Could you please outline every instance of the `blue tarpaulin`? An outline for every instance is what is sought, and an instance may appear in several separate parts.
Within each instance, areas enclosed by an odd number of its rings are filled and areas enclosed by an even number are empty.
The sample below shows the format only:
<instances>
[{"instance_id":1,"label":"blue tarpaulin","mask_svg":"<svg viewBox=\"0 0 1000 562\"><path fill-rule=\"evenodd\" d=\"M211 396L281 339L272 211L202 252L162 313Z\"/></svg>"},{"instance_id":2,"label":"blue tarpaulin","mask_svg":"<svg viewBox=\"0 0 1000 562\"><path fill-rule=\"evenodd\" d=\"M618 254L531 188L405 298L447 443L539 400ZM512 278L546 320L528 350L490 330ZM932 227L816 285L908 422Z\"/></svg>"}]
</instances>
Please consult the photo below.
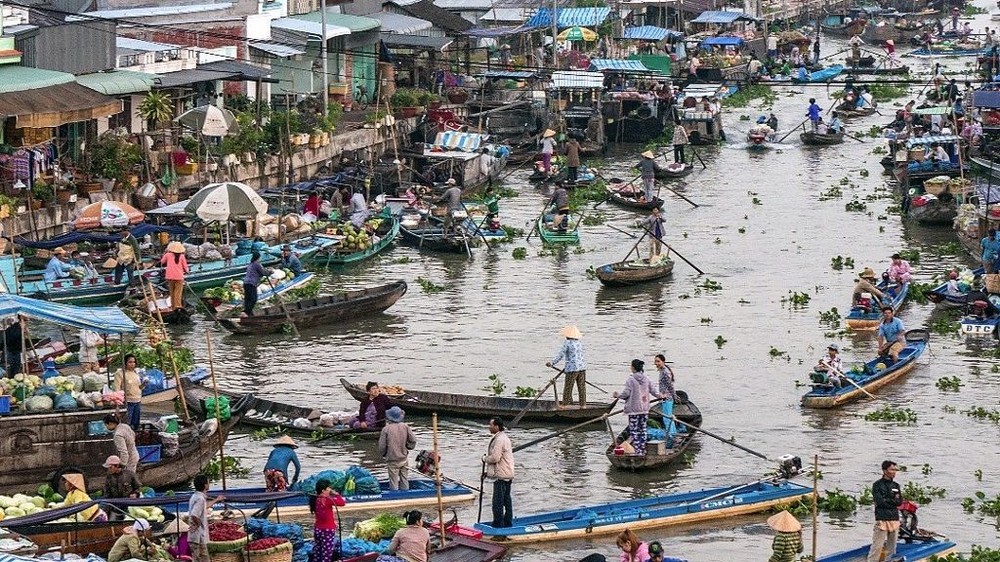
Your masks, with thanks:
<instances>
[{"instance_id":1,"label":"blue tarpaulin","mask_svg":"<svg viewBox=\"0 0 1000 562\"><path fill-rule=\"evenodd\" d=\"M94 231L73 231L46 240L32 241L20 236L14 237L14 242L21 246L42 249L53 249L57 247L80 242L115 244L122 239L120 233L107 234ZM150 234L164 232L177 237L185 238L190 235L190 231L185 227L177 226L163 226L140 223L130 229L131 233L138 239Z\"/></svg>"},{"instance_id":2,"label":"blue tarpaulin","mask_svg":"<svg viewBox=\"0 0 1000 562\"><path fill-rule=\"evenodd\" d=\"M982 108L1000 109L1000 89L998 89L999 84L993 84L985 85L980 89L973 92L972 106Z\"/></svg>"},{"instance_id":3,"label":"blue tarpaulin","mask_svg":"<svg viewBox=\"0 0 1000 562\"><path fill-rule=\"evenodd\" d=\"M15 294L3 293L0 297L0 319L20 315L30 318L88 330L103 334L138 333L139 327L117 307L82 307L39 300Z\"/></svg>"},{"instance_id":4,"label":"blue tarpaulin","mask_svg":"<svg viewBox=\"0 0 1000 562\"><path fill-rule=\"evenodd\" d=\"M745 21L750 22L755 21L755 18L743 12L731 11L704 11L697 17L688 23L719 24L729 24L738 21Z\"/></svg>"},{"instance_id":5,"label":"blue tarpaulin","mask_svg":"<svg viewBox=\"0 0 1000 562\"><path fill-rule=\"evenodd\" d=\"M704 48L714 46L734 46L738 47L744 44L743 38L723 36L724 37L710 37L702 41L701 46Z\"/></svg>"},{"instance_id":6,"label":"blue tarpaulin","mask_svg":"<svg viewBox=\"0 0 1000 562\"><path fill-rule=\"evenodd\" d=\"M643 26L625 28L621 37L625 39L653 41L661 41L670 37L680 37L684 34L657 26L648 25Z\"/></svg>"},{"instance_id":7,"label":"blue tarpaulin","mask_svg":"<svg viewBox=\"0 0 1000 562\"><path fill-rule=\"evenodd\" d=\"M564 28L577 26L586 27L594 27L604 22L610 14L611 10L607 7L588 7L584 8L557 8L557 28ZM552 25L551 8L541 8L535 15L525 22L524 27L530 28L547 27Z\"/></svg>"},{"instance_id":8,"label":"blue tarpaulin","mask_svg":"<svg viewBox=\"0 0 1000 562\"><path fill-rule=\"evenodd\" d=\"M616 71L626 73L639 73L646 74L655 72L646 67L641 61L637 60L605 59L591 59L590 64L589 71Z\"/></svg>"}]
</instances>

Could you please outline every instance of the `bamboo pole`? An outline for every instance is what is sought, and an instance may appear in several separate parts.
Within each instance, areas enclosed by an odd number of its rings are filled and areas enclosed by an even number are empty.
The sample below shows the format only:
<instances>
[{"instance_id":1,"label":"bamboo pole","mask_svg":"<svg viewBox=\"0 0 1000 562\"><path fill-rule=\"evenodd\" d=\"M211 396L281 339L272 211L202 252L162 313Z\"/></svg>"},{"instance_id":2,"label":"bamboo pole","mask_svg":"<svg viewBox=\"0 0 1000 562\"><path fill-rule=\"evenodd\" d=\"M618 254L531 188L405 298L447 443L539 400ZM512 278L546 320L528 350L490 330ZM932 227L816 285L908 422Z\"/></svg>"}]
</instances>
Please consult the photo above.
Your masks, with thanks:
<instances>
[{"instance_id":1,"label":"bamboo pole","mask_svg":"<svg viewBox=\"0 0 1000 562\"><path fill-rule=\"evenodd\" d=\"M437 500L437 507L439 518L440 541L439 546L443 548L446 543L446 532L443 510L442 487L442 480L440 466L440 457L438 453L438 417L436 411L432 416L433 446L435 477Z\"/></svg>"},{"instance_id":2,"label":"bamboo pole","mask_svg":"<svg viewBox=\"0 0 1000 562\"><path fill-rule=\"evenodd\" d=\"M813 486L812 527L812 560L817 560L817 544L818 530L817 526L818 494L818 454L814 455L813 472Z\"/></svg>"},{"instance_id":3,"label":"bamboo pole","mask_svg":"<svg viewBox=\"0 0 1000 562\"><path fill-rule=\"evenodd\" d=\"M206 338L210 373L212 381L214 398L215 398L215 418L218 424L217 432L219 444L220 468L223 490L227 490L225 464L224 443L222 435L222 424L220 417L219 395L216 376L215 375L212 348L211 334L206 331Z\"/></svg>"},{"instance_id":4,"label":"bamboo pole","mask_svg":"<svg viewBox=\"0 0 1000 562\"><path fill-rule=\"evenodd\" d=\"M169 355L172 367L179 399L182 407L185 421L190 421L190 416L182 386L179 372L173 351L173 346L170 346ZM151 282L147 277L146 282L148 285L149 295L147 298L152 300L153 306L156 313L156 318L158 321L158 328L165 337L166 331L161 313L158 305L156 302L156 294ZM141 284L144 294L147 288Z\"/></svg>"}]
</instances>

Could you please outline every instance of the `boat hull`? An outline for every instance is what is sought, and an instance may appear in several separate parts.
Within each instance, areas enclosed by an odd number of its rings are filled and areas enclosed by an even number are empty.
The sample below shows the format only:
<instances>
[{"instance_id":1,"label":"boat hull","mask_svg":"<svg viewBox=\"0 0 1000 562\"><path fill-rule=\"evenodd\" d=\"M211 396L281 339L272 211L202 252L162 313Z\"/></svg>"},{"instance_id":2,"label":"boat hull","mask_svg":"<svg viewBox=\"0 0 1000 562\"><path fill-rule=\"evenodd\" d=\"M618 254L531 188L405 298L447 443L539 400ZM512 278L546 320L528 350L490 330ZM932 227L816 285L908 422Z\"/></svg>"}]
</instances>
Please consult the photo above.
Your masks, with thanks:
<instances>
[{"instance_id":1,"label":"boat hull","mask_svg":"<svg viewBox=\"0 0 1000 562\"><path fill-rule=\"evenodd\" d=\"M659 280L671 275L674 264L673 260L665 259L662 265L635 267L628 267L635 262L620 262L612 264L607 264L597 268L595 274L602 285L610 287L621 287L632 286Z\"/></svg>"},{"instance_id":2,"label":"boat hull","mask_svg":"<svg viewBox=\"0 0 1000 562\"><path fill-rule=\"evenodd\" d=\"M908 562L920 562L929 560L933 557L944 557L956 551L956 544L946 540L938 541L933 541L907 543L899 540L896 547L896 557L902 556ZM870 545L866 545L854 549L823 556L817 558L816 562L860 562L865 560L870 549Z\"/></svg>"},{"instance_id":3,"label":"boat hull","mask_svg":"<svg viewBox=\"0 0 1000 562\"><path fill-rule=\"evenodd\" d=\"M877 330L882 318L881 312L872 312L866 313L859 309L853 308L845 319L845 324L848 329L855 331L872 331ZM894 312L898 311L905 301L908 294L909 284L905 284L898 292L891 303ZM879 283L878 288L884 292L886 288L884 283Z\"/></svg>"},{"instance_id":4,"label":"boat hull","mask_svg":"<svg viewBox=\"0 0 1000 562\"><path fill-rule=\"evenodd\" d=\"M623 442L627 435L627 430L621 434L615 444L610 445L606 451L606 455L612 466L618 469L635 472L666 467L673 463L682 456L693 441L696 431L692 429L681 427L684 432L675 434L673 446L661 454L652 454L647 440L647 455L616 455L614 451L617 443ZM702 416L700 411L694 403L684 398L684 402L675 403L673 415L679 420L694 427L700 427L702 423ZM662 411L657 407L651 413L651 417L657 417L662 416Z\"/></svg>"},{"instance_id":5,"label":"boat hull","mask_svg":"<svg viewBox=\"0 0 1000 562\"><path fill-rule=\"evenodd\" d=\"M538 233L544 244L549 245L572 245L580 243L580 237L578 229L578 224L565 233L561 233L554 231L548 229L546 225L551 224L551 221L545 221L544 216L538 218L537 223ZM572 221L571 217L567 217L567 221Z\"/></svg>"},{"instance_id":6,"label":"boat hull","mask_svg":"<svg viewBox=\"0 0 1000 562\"><path fill-rule=\"evenodd\" d=\"M842 133L828 134L822 134L810 132L804 132L800 134L800 139L803 144L813 146L827 146L841 144L844 136Z\"/></svg>"},{"instance_id":7,"label":"boat hull","mask_svg":"<svg viewBox=\"0 0 1000 562\"><path fill-rule=\"evenodd\" d=\"M308 262L314 265L326 267L351 264L366 260L380 253L390 247L399 234L399 221L394 217L384 217L390 224L381 236L380 240L370 248L360 251L347 253L339 252L334 249L323 250L316 253ZM327 235L318 235L317 238L330 237Z\"/></svg>"},{"instance_id":8,"label":"boat hull","mask_svg":"<svg viewBox=\"0 0 1000 562\"><path fill-rule=\"evenodd\" d=\"M619 206L636 210L650 211L655 208L661 208L664 203L662 199L655 197L653 201L642 201L625 195L636 196L642 195L642 191L637 189L612 186L606 188L608 194L609 200Z\"/></svg>"}]
</instances>

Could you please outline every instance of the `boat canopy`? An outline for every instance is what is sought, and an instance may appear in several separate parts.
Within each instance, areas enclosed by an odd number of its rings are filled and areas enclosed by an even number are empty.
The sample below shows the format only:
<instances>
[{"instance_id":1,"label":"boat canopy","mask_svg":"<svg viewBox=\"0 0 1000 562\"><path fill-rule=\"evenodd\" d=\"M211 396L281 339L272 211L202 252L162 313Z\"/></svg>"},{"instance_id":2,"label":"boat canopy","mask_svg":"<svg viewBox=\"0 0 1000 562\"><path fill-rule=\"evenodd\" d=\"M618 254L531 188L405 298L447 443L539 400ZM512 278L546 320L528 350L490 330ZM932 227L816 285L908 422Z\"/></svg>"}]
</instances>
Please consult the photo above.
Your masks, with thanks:
<instances>
[{"instance_id":1,"label":"boat canopy","mask_svg":"<svg viewBox=\"0 0 1000 562\"><path fill-rule=\"evenodd\" d=\"M577 71L556 71L552 73L551 80L552 89L604 89L604 75L599 72Z\"/></svg>"},{"instance_id":2,"label":"boat canopy","mask_svg":"<svg viewBox=\"0 0 1000 562\"><path fill-rule=\"evenodd\" d=\"M957 135L934 135L936 136L931 136L907 139L906 144L907 148L911 148L917 146L935 144L952 144L963 139Z\"/></svg>"},{"instance_id":3,"label":"boat canopy","mask_svg":"<svg viewBox=\"0 0 1000 562\"><path fill-rule=\"evenodd\" d=\"M0 293L0 318L6 318L18 315L82 329L86 329L103 334L137 333L140 329L128 316L117 307L83 307L46 301L9 293Z\"/></svg>"},{"instance_id":4,"label":"boat canopy","mask_svg":"<svg viewBox=\"0 0 1000 562\"><path fill-rule=\"evenodd\" d=\"M537 77L537 73L532 71L518 71L496 70L490 70L477 75L480 77L491 79L505 79L520 80Z\"/></svg>"},{"instance_id":5,"label":"boat canopy","mask_svg":"<svg viewBox=\"0 0 1000 562\"><path fill-rule=\"evenodd\" d=\"M611 9L607 7L576 7L572 8L556 8L557 19L557 28L580 27L595 27L603 23L611 13ZM552 23L552 9L542 7L532 17L525 22L523 26L529 29L550 27Z\"/></svg>"},{"instance_id":6,"label":"boat canopy","mask_svg":"<svg viewBox=\"0 0 1000 562\"><path fill-rule=\"evenodd\" d=\"M710 37L703 40L700 47L705 48L715 46L719 46L726 47L730 46L739 47L744 44L744 40L740 37L726 36L721 36L717 37Z\"/></svg>"},{"instance_id":7,"label":"boat canopy","mask_svg":"<svg viewBox=\"0 0 1000 562\"><path fill-rule=\"evenodd\" d=\"M932 107L918 108L914 109L913 113L917 114L926 115L950 115L952 112L952 106L930 106Z\"/></svg>"},{"instance_id":8,"label":"boat canopy","mask_svg":"<svg viewBox=\"0 0 1000 562\"><path fill-rule=\"evenodd\" d=\"M683 37L682 33L661 27L649 25L630 27L624 29L622 35L622 39L653 41L662 41L669 38L676 37Z\"/></svg>"},{"instance_id":9,"label":"boat canopy","mask_svg":"<svg viewBox=\"0 0 1000 562\"><path fill-rule=\"evenodd\" d=\"M973 92L972 105L979 108L1000 109L1000 83L990 83L985 85Z\"/></svg>"},{"instance_id":10,"label":"boat canopy","mask_svg":"<svg viewBox=\"0 0 1000 562\"><path fill-rule=\"evenodd\" d=\"M48 250L74 243L84 242L95 243L115 243L121 240L121 233L104 233L97 231L73 231L48 239L35 241L19 236L14 236L14 242L19 246ZM138 239L150 234L165 232L174 236L187 237L190 233L189 229L179 226L162 226L145 223L139 223L131 228L130 232Z\"/></svg>"},{"instance_id":11,"label":"boat canopy","mask_svg":"<svg viewBox=\"0 0 1000 562\"><path fill-rule=\"evenodd\" d=\"M633 59L591 59L588 71L608 71L629 74L657 74L660 72L647 68L642 61Z\"/></svg>"},{"instance_id":12,"label":"boat canopy","mask_svg":"<svg viewBox=\"0 0 1000 562\"><path fill-rule=\"evenodd\" d=\"M741 11L704 11L688 23L717 24L730 24L738 21L751 22L757 21L753 16Z\"/></svg>"}]
</instances>

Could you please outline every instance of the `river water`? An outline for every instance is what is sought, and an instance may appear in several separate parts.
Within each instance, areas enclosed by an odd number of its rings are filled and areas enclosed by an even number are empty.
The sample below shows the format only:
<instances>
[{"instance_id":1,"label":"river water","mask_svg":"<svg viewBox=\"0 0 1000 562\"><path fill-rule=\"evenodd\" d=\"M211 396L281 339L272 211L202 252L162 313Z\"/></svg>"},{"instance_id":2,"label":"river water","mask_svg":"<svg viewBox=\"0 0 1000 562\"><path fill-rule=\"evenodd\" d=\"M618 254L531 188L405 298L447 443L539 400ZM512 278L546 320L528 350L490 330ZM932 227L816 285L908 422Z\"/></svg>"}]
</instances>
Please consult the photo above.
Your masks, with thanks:
<instances>
[{"instance_id":1,"label":"river water","mask_svg":"<svg viewBox=\"0 0 1000 562\"><path fill-rule=\"evenodd\" d=\"M930 351L908 377L880 393L894 406L911 408L919 416L916 425L900 426L861 418L879 405L868 400L829 412L803 410L798 404L808 372L831 340L840 344L847 362L871 357L876 347L872 334L828 337L819 312L848 309L855 273L868 266L883 271L894 251L919 250L916 281L928 282L953 265L971 263L965 255L941 255L940 245L954 240L950 229L916 228L887 213L886 181L873 148L884 144L873 139L824 148L803 147L793 133L780 149L758 154L740 148L746 130L760 112L755 103L726 115L727 146L697 149L707 165L672 186L700 205L697 209L664 191L669 243L707 273L703 277L679 260L669 280L632 289L608 290L586 274L588 268L621 259L634 242L607 224L628 230L640 215L605 204L599 207L607 225L583 226L581 249L542 253L538 238L476 253L475 258L433 255L400 245L372 262L331 274L325 281L328 288L355 288L402 278L411 284L408 294L384 315L301 334L236 339L202 321L178 331L177 340L205 358L206 331L211 336L221 387L330 410L352 410L358 406L337 383L340 377L467 393L481 393L490 374L499 373L510 394L516 386L542 387L553 374L543 366L560 346L559 328L575 323L584 334L589 380L609 390L622 387L630 360L665 353L674 364L678 384L704 412L704 427L774 458L789 452L808 462L818 453L824 490L838 488L856 495L880 476L878 464L888 457L910 468L898 480L945 488L946 496L920 508L920 526L949 536L967 551L971 544L996 544L996 522L963 512L960 501L978 490L996 496L997 426L962 414L972 405L996 407L996 383L989 360L974 358L970 345L953 335L932 335ZM632 475L611 470L604 455L608 434L596 425L592 430L573 432L516 454L514 505L518 515L657 494L754 481L773 466L705 435L698 437L687 462L662 473ZM771 534L760 515L641 533L643 540L661 539L670 555L696 560L765 560L770 554ZM440 424L443 470L452 478L478 484L481 455L489 438L485 423L445 419ZM357 463L380 467L373 443L329 441L299 449L305 473ZM820 514L818 550L821 555L870 541L872 507L860 507L858 513L836 517ZM512 561L570 561L593 551L615 554L614 537L513 548ZM520 194L503 202L502 220L527 230L546 195L526 181L527 172L517 172L507 183ZM773 108L784 132L801 119L811 95L828 107L827 88L783 86ZM257 485L269 444L238 437L226 449L253 469L251 478L230 483ZM932 306L908 303L899 315L908 328L927 327L936 317ZM641 150L629 146L605 161L606 176L632 177L626 168ZM419 439L418 450L432 447L428 418L410 418ZM964 384L958 393L938 390L934 382L944 376L958 376ZM553 430L536 426L512 432L515 445ZM809 303L796 308L783 301L792 291L809 295ZM887 119L877 115L850 126L855 134ZM418 276L445 287L440 293L423 293ZM832 269L831 258L853 257L855 268ZM867 212L847 212L844 205L854 197L866 203ZM474 523L477 510L472 506L458 510L462 523ZM516 261L510 254L518 245L528 248L528 258ZM820 195L838 185L844 196L825 200ZM698 288L709 280L721 284L719 291ZM824 54L840 50L834 41L824 42ZM955 71L965 71L961 61L949 61Z\"/></svg>"}]
</instances>

